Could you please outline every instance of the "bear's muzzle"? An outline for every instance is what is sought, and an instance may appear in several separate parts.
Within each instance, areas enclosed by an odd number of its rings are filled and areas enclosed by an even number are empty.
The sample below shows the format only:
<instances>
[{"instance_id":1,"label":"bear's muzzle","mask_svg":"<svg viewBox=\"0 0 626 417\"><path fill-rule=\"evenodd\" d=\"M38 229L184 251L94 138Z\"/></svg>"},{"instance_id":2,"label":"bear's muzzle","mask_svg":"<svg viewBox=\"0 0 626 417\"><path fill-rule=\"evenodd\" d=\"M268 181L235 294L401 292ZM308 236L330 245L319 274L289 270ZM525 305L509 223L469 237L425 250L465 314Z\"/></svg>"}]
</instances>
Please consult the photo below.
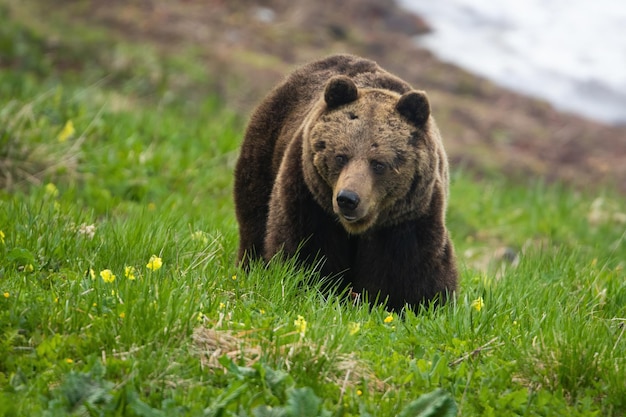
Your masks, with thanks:
<instances>
[{"instance_id":1,"label":"bear's muzzle","mask_svg":"<svg viewBox=\"0 0 626 417\"><path fill-rule=\"evenodd\" d=\"M357 215L355 211L358 207L360 202L360 197L356 192L349 190L343 190L339 191L337 195L336 200L340 213L339 213L345 220L349 221L353 221L357 220Z\"/></svg>"}]
</instances>

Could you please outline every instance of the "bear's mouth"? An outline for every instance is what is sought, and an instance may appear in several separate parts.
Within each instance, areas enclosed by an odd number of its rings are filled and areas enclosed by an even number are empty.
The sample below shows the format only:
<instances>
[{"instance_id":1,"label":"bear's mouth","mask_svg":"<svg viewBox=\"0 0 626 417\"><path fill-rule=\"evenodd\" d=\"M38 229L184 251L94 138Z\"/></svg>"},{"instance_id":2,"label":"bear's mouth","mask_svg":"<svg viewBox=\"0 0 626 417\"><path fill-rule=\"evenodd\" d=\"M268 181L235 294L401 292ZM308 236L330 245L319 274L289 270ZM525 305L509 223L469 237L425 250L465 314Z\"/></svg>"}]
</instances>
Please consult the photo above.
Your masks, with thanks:
<instances>
[{"instance_id":1,"label":"bear's mouth","mask_svg":"<svg viewBox=\"0 0 626 417\"><path fill-rule=\"evenodd\" d=\"M351 223L355 222L359 220L356 215L347 215L342 213L340 215L343 219L349 223Z\"/></svg>"},{"instance_id":2,"label":"bear's mouth","mask_svg":"<svg viewBox=\"0 0 626 417\"><path fill-rule=\"evenodd\" d=\"M338 213L338 217L341 223L346 231L351 234L359 234L363 233L369 229L372 225L376 216L368 215L363 216L359 216L351 214Z\"/></svg>"}]
</instances>

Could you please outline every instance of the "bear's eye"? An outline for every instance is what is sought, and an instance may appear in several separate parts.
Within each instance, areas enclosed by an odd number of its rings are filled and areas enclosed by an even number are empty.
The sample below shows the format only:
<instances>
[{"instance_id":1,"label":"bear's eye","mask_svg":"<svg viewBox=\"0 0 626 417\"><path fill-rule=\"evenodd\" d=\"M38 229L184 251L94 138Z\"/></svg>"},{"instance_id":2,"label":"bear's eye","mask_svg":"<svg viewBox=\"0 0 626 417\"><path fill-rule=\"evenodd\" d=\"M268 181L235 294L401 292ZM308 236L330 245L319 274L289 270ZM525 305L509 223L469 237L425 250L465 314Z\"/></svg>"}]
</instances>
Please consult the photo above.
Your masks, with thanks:
<instances>
[{"instance_id":1,"label":"bear's eye","mask_svg":"<svg viewBox=\"0 0 626 417\"><path fill-rule=\"evenodd\" d=\"M348 159L346 155L341 154L335 156L335 160L337 164L339 167L343 167L347 163Z\"/></svg>"},{"instance_id":2,"label":"bear's eye","mask_svg":"<svg viewBox=\"0 0 626 417\"><path fill-rule=\"evenodd\" d=\"M372 170L377 174L382 174L384 173L386 169L386 165L384 163L377 161L372 161L371 164Z\"/></svg>"}]
</instances>

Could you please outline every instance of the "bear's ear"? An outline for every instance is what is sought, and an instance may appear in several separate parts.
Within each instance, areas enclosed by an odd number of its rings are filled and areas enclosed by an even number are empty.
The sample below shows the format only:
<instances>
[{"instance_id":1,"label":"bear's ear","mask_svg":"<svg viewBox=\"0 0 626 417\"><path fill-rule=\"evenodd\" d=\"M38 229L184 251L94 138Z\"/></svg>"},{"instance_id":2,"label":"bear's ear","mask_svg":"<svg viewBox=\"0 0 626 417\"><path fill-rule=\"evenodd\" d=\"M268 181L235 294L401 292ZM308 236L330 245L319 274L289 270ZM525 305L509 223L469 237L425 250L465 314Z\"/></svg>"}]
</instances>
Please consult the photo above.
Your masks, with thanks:
<instances>
[{"instance_id":1,"label":"bear's ear","mask_svg":"<svg viewBox=\"0 0 626 417\"><path fill-rule=\"evenodd\" d=\"M325 101L330 109L355 101L358 97L358 91L357 87L351 79L346 76L340 75L331 78L327 84L325 89L324 96Z\"/></svg>"},{"instance_id":2,"label":"bear's ear","mask_svg":"<svg viewBox=\"0 0 626 417\"><path fill-rule=\"evenodd\" d=\"M425 92L412 90L402 95L396 105L396 110L417 127L422 127L428 119L430 115L430 105Z\"/></svg>"}]
</instances>

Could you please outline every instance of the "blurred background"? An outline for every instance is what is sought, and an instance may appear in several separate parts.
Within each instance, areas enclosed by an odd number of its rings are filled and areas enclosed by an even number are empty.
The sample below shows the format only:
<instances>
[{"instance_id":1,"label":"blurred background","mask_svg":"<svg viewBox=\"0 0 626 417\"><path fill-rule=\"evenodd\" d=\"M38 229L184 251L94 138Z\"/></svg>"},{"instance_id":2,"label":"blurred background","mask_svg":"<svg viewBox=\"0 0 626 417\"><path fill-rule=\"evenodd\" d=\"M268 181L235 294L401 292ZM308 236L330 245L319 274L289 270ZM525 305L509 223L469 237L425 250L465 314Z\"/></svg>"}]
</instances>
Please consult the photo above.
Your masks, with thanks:
<instances>
[{"instance_id":1,"label":"blurred background","mask_svg":"<svg viewBox=\"0 0 626 417\"><path fill-rule=\"evenodd\" d=\"M27 71L70 72L93 68L93 77L84 83L107 82L127 69L143 71L144 82L160 87L145 93L194 98L215 94L224 105L246 118L254 106L280 79L297 66L332 53L347 52L370 58L429 94L453 167L524 179L540 177L590 188L606 183L626 192L626 39L620 31L626 23L626 9L619 0L529 1L448 0L437 2L422 0L352 0L340 1L269 0L259 1L233 0L61 0L56 2L1 0L0 19L30 28L23 33L5 32L0 45L0 66ZM180 71L160 67L149 53L143 58L125 52L130 46L152 51L185 68ZM29 36L37 36L46 62L32 61L32 43L22 41Z\"/></svg>"},{"instance_id":2,"label":"blurred background","mask_svg":"<svg viewBox=\"0 0 626 417\"><path fill-rule=\"evenodd\" d=\"M425 17L433 29L431 33L418 39L419 44L427 48L443 60L457 64L506 87L547 100L559 109L572 112L612 124L626 124L626 38L622 34L626 21L626 8L619 0L602 0L591 2L580 0L531 0L520 2L509 0L496 2L488 0L448 0L435 3L423 0L400 0L403 6Z\"/></svg>"}]
</instances>

